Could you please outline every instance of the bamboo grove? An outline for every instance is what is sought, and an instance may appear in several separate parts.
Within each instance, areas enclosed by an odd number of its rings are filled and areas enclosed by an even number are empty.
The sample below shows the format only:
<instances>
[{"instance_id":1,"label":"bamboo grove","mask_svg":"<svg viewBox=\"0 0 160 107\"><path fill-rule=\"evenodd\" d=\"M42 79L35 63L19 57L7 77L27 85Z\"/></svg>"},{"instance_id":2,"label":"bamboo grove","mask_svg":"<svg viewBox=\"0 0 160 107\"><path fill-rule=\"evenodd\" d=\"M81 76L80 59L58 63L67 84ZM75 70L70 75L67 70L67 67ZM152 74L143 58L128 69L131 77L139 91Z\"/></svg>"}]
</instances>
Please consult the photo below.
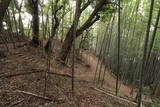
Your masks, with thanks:
<instances>
[{"instance_id":1,"label":"bamboo grove","mask_svg":"<svg viewBox=\"0 0 160 107\"><path fill-rule=\"evenodd\" d=\"M95 86L105 89L105 78L108 78L107 72L109 72L116 77L114 94L118 97L121 90L121 85L124 84L131 87L130 94L136 94L133 99L138 105L138 107L141 107L143 94L152 97L156 96L156 91L160 89L159 85L160 77L160 39L159 21L160 15L160 2L157 0L0 0L0 44L4 45L4 50L10 51L8 47L8 42L12 43L13 47L16 48L15 41L23 41L27 38L30 38L29 45L38 48L40 47L47 56L47 69L45 72L45 83L44 96L46 96L48 74L51 69L51 62L52 52L57 48L55 40L61 41L61 47L59 55L53 57L56 59L64 66L68 63L69 58L71 57L72 87L73 96L75 91L75 74L76 70L75 63L77 57L82 57L83 51L94 54L98 59L96 63L96 68L92 80ZM147 93L145 88L149 88L149 93ZM2 53L0 50L0 57Z\"/></svg>"}]
</instances>

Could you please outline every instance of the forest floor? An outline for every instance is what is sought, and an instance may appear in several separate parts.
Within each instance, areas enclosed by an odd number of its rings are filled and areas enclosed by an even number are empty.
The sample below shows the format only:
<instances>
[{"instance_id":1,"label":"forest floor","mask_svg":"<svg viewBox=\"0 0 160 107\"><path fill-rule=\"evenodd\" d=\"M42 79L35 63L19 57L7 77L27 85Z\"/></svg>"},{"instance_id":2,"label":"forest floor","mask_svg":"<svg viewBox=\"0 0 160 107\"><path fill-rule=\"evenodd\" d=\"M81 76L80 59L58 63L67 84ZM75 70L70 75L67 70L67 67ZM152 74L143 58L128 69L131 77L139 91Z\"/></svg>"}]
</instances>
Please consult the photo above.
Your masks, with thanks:
<instances>
[{"instance_id":1,"label":"forest floor","mask_svg":"<svg viewBox=\"0 0 160 107\"><path fill-rule=\"evenodd\" d=\"M74 97L71 89L71 78L67 75L71 75L71 68L70 57L68 62L69 62L67 66L63 66L58 63L55 58L57 57L60 50L60 48L55 49L52 56L50 74L49 72L45 80L46 75L45 71L47 71L47 61L46 57L41 49L28 46L24 47L20 47L16 49L11 49L9 54L5 57L0 59L0 69L1 67L0 74L0 107L134 107L135 105L129 102L122 100L118 100L113 94L107 95L100 91L96 90L94 83L93 85L93 80L94 74L96 70L97 61L98 59L93 55L87 52L83 52L81 60L76 60L75 69L75 82ZM109 72L107 72L106 75L103 87L103 89L109 90L113 92L115 91L115 84L116 78ZM119 92L124 94L128 97L130 97L130 87L126 86L121 83L121 86ZM44 87L46 82L46 88ZM45 93L45 97L43 97Z\"/></svg>"}]
</instances>

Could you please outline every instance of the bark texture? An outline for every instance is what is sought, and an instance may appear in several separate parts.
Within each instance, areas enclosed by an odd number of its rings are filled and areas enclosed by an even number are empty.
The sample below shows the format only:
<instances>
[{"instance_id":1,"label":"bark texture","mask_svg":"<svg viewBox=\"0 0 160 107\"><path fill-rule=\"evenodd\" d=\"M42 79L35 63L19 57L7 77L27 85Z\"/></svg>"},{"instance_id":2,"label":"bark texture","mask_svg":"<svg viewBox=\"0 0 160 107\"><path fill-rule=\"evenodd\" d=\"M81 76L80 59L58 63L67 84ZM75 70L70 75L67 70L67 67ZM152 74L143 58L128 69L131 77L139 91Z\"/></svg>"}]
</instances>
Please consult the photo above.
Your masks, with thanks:
<instances>
[{"instance_id":1,"label":"bark texture","mask_svg":"<svg viewBox=\"0 0 160 107\"><path fill-rule=\"evenodd\" d=\"M31 43L33 46L38 47L40 45L39 36L39 11L38 6L39 0L28 0L30 5L32 9L32 16L33 20L32 18L33 26L32 25L33 29L32 27L33 30L33 37Z\"/></svg>"}]
</instances>

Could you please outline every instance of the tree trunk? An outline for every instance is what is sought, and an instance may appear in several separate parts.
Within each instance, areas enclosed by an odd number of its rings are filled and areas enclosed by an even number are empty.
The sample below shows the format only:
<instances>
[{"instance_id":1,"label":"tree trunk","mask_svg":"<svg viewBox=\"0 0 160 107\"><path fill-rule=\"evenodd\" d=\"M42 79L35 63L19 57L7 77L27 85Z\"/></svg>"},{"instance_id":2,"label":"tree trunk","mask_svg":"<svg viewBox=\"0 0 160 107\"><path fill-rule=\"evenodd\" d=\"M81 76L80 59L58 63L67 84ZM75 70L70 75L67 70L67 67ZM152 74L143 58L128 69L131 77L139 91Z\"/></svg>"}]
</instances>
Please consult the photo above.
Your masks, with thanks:
<instances>
[{"instance_id":1,"label":"tree trunk","mask_svg":"<svg viewBox=\"0 0 160 107\"><path fill-rule=\"evenodd\" d=\"M72 25L68 33L67 34L63 44L61 52L61 56L60 56L62 61L66 62L65 61L70 51L72 45L73 39L73 34L72 36L73 32L73 25Z\"/></svg>"},{"instance_id":2,"label":"tree trunk","mask_svg":"<svg viewBox=\"0 0 160 107\"><path fill-rule=\"evenodd\" d=\"M39 19L38 6L38 1L40 0L30 0L34 3L32 4L33 6L33 15L32 13L33 21L32 19L33 23L33 29L32 27L33 31L33 37L31 43L33 46L38 47L40 45L39 38Z\"/></svg>"},{"instance_id":3,"label":"tree trunk","mask_svg":"<svg viewBox=\"0 0 160 107\"><path fill-rule=\"evenodd\" d=\"M146 31L145 41L144 44L143 57L142 62L142 66L140 74L140 78L139 91L137 95L138 101L138 107L141 107L142 99L143 90L144 80L144 76L146 69L146 64L148 63L147 60L148 46L149 40L149 36L151 25L153 13L154 4L154 0L151 0L150 6L150 10L149 14L148 23Z\"/></svg>"},{"instance_id":4,"label":"tree trunk","mask_svg":"<svg viewBox=\"0 0 160 107\"><path fill-rule=\"evenodd\" d=\"M52 52L53 45L52 47L53 43L53 38L55 37L57 30L59 26L59 20L57 16L57 14L58 10L59 10L63 7L61 7L58 9L57 8L58 0L57 0L53 3L52 1L52 23L51 36L47 42L47 44L45 46L45 52L50 53ZM54 7L53 5L54 3Z\"/></svg>"},{"instance_id":5,"label":"tree trunk","mask_svg":"<svg viewBox=\"0 0 160 107\"><path fill-rule=\"evenodd\" d=\"M3 21L4 17L7 9L9 5L11 0L1 0L0 2L0 37L2 40L3 41L4 41L2 36L1 35L2 34L1 31L2 33ZM7 49L8 50L9 50L7 44L5 42L5 45ZM0 54L4 54L2 53L0 53Z\"/></svg>"},{"instance_id":6,"label":"tree trunk","mask_svg":"<svg viewBox=\"0 0 160 107\"><path fill-rule=\"evenodd\" d=\"M3 19L5 15L7 9L11 0L1 0L0 5L0 33L1 35L1 31L3 26L2 25Z\"/></svg>"},{"instance_id":7,"label":"tree trunk","mask_svg":"<svg viewBox=\"0 0 160 107\"><path fill-rule=\"evenodd\" d=\"M86 21L76 32L76 37L80 36L83 32L93 25L98 19L99 21L100 16L98 14L102 9L104 5L105 5L109 2L106 0L101 0L96 6L95 8L89 17ZM60 55L61 55L60 58L64 63L68 55L72 45L73 39L73 24L72 25L68 32L64 41ZM83 7L80 9L80 12L78 18L79 16L78 20L80 18L81 14L87 7L88 5L89 7L89 3L87 4ZM76 20L74 18L74 21L73 22Z\"/></svg>"}]
</instances>

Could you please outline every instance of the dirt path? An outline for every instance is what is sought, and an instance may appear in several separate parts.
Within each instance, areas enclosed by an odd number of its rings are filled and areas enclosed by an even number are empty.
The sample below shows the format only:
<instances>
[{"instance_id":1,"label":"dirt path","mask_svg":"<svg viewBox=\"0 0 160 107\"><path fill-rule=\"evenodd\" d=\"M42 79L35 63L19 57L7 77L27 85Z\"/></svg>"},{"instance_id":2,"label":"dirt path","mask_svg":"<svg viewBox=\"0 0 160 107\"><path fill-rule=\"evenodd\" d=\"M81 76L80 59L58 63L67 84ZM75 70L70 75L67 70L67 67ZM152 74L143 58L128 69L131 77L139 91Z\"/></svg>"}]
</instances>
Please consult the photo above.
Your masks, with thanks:
<instances>
[{"instance_id":1,"label":"dirt path","mask_svg":"<svg viewBox=\"0 0 160 107\"><path fill-rule=\"evenodd\" d=\"M89 53L89 55L87 52L83 52L82 56L85 63L91 66L90 68L86 67L83 67L77 66L76 77L81 80L91 82L93 83L95 73L98 60L98 58L94 56L95 55ZM106 72L103 88L109 90L107 91L115 92L116 90L115 91L116 87L116 77L112 74L110 73L112 72ZM119 93L124 96L126 96L130 98L134 98L136 97L136 93L135 88L133 93L131 96L131 87L124 85L120 80L119 82ZM147 97L148 96L143 96L143 101L147 101L152 102L151 98ZM104 64L102 67L102 71L103 71L105 67L104 68ZM98 71L99 73L99 68ZM99 65L100 67L100 64Z\"/></svg>"},{"instance_id":2,"label":"dirt path","mask_svg":"<svg viewBox=\"0 0 160 107\"><path fill-rule=\"evenodd\" d=\"M92 55L93 54L87 54L85 51L82 56L83 56L85 63L89 64L92 67L88 68L86 66L86 69L85 69L82 67L77 68L78 71L76 72L77 78L81 79L82 80L86 80L90 82L93 82L94 76L96 69L98 58ZM115 76L113 76L110 72L106 72L104 83L103 88L104 88L113 92L114 91L115 91L116 84L116 80ZM120 87L119 92L120 93L129 97L135 97L135 93L134 92L134 96L131 96L130 94L131 88L127 86L120 82L120 86L118 87ZM102 70L104 70L104 66L103 64Z\"/></svg>"}]
</instances>

